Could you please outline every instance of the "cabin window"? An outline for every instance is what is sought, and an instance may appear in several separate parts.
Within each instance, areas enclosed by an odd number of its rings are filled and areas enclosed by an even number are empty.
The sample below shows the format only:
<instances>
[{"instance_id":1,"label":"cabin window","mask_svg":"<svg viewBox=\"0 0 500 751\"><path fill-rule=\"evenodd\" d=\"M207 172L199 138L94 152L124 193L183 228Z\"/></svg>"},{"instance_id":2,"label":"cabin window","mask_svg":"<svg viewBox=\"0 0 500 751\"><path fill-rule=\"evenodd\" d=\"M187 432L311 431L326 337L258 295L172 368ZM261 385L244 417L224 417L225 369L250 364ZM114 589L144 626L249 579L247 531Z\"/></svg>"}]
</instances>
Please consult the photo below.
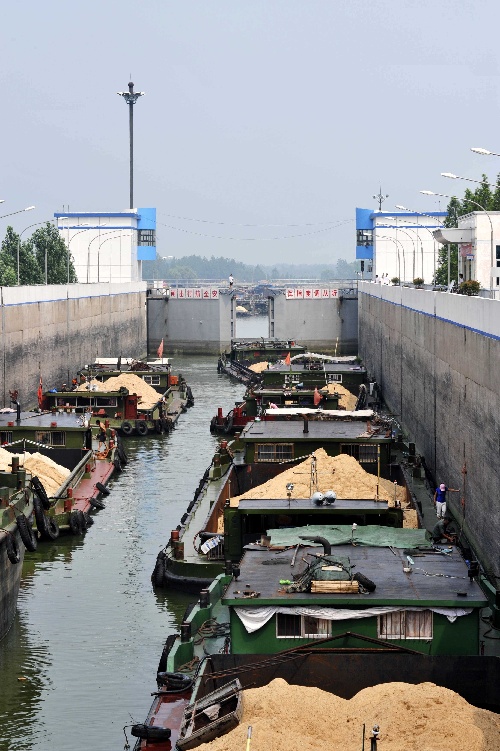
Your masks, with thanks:
<instances>
[{"instance_id":1,"label":"cabin window","mask_svg":"<svg viewBox=\"0 0 500 751\"><path fill-rule=\"evenodd\" d=\"M325 638L331 634L331 624L329 620L317 618L310 616L291 615L278 613L276 617L276 634L277 638L307 638L311 639L318 638Z\"/></svg>"},{"instance_id":2,"label":"cabin window","mask_svg":"<svg viewBox=\"0 0 500 751\"><path fill-rule=\"evenodd\" d=\"M7 443L11 443L13 440L13 435L12 431L3 431L1 432L0 433L0 442L3 446Z\"/></svg>"},{"instance_id":3,"label":"cabin window","mask_svg":"<svg viewBox=\"0 0 500 751\"><path fill-rule=\"evenodd\" d=\"M298 374L285 374L284 379L285 383L299 383L300 381L300 375Z\"/></svg>"},{"instance_id":4,"label":"cabin window","mask_svg":"<svg viewBox=\"0 0 500 751\"><path fill-rule=\"evenodd\" d=\"M377 444L341 444L341 453L351 456L361 463L373 463L377 461Z\"/></svg>"},{"instance_id":5,"label":"cabin window","mask_svg":"<svg viewBox=\"0 0 500 751\"><path fill-rule=\"evenodd\" d=\"M384 639L396 639L400 640L409 639L432 639L433 635L433 624L432 611L428 610L420 611L401 611L378 616L378 637Z\"/></svg>"},{"instance_id":6,"label":"cabin window","mask_svg":"<svg viewBox=\"0 0 500 751\"><path fill-rule=\"evenodd\" d=\"M35 441L42 444L50 446L66 446L66 436L65 432L61 431L36 431L35 434Z\"/></svg>"},{"instance_id":7,"label":"cabin window","mask_svg":"<svg viewBox=\"0 0 500 751\"><path fill-rule=\"evenodd\" d=\"M327 381L328 383L337 382L341 383L342 381L342 374L338 373L330 373L332 374L327 374Z\"/></svg>"},{"instance_id":8,"label":"cabin window","mask_svg":"<svg viewBox=\"0 0 500 751\"><path fill-rule=\"evenodd\" d=\"M143 376L143 378L144 382L152 386L159 386L160 384L160 376L158 375L149 375L147 376Z\"/></svg>"},{"instance_id":9,"label":"cabin window","mask_svg":"<svg viewBox=\"0 0 500 751\"><path fill-rule=\"evenodd\" d=\"M289 460L293 459L293 444L256 444L256 462L276 462Z\"/></svg>"},{"instance_id":10,"label":"cabin window","mask_svg":"<svg viewBox=\"0 0 500 751\"><path fill-rule=\"evenodd\" d=\"M103 407L107 406L112 407L117 407L117 397L95 397L93 400L93 405L97 407Z\"/></svg>"}]
</instances>

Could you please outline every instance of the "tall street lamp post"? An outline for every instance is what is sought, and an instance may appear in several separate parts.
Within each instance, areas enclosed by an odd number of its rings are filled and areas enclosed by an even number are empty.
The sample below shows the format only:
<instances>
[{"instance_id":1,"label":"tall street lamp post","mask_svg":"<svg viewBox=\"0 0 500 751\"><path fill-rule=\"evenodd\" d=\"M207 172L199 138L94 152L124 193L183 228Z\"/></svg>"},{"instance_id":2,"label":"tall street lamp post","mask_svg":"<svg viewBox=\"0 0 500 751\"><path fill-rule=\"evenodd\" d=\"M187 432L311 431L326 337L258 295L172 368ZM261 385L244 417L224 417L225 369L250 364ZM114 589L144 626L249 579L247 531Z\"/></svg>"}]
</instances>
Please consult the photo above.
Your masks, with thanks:
<instances>
[{"instance_id":1,"label":"tall street lamp post","mask_svg":"<svg viewBox=\"0 0 500 751\"><path fill-rule=\"evenodd\" d=\"M129 128L130 168L130 209L134 208L133 193L133 108L139 98L145 94L145 92L134 92L134 82L129 82L128 86L129 92L117 92L118 95L122 96L129 107Z\"/></svg>"},{"instance_id":2,"label":"tall street lamp post","mask_svg":"<svg viewBox=\"0 0 500 751\"><path fill-rule=\"evenodd\" d=\"M396 208L402 211L406 211L420 216L424 216L432 219L438 223L439 225L443 226L443 222L433 215L422 212L418 212L412 209L406 207L402 205L395 205L395 209ZM434 280L436 273L436 242L432 230L428 227L424 225L419 225L419 228L424 229L430 234L433 239L433 245L434 249L433 254L433 268ZM422 277L424 276L423 269L423 245L422 248ZM418 236L418 230L417 232L417 238Z\"/></svg>"},{"instance_id":3,"label":"tall street lamp post","mask_svg":"<svg viewBox=\"0 0 500 751\"><path fill-rule=\"evenodd\" d=\"M400 244L402 249L403 255L403 273L405 276L405 264L404 249L404 245L398 240L389 236L377 235L381 239L388 240L392 242L396 245L397 256L398 268L398 275L400 283L402 282L401 273L401 266L399 248Z\"/></svg>"},{"instance_id":4,"label":"tall street lamp post","mask_svg":"<svg viewBox=\"0 0 500 751\"><path fill-rule=\"evenodd\" d=\"M493 290L493 279L492 275L494 254L494 237L492 220L487 210L480 204L469 198L464 198L463 200L479 207L484 212L488 219L490 224L490 254L491 258L490 275L490 290ZM432 195L441 197L452 198L452 196L447 195L425 190L421 190L420 192L425 195ZM450 264L449 251L448 253L448 267ZM460 178L455 176L455 179L470 179L468 178Z\"/></svg>"}]
</instances>

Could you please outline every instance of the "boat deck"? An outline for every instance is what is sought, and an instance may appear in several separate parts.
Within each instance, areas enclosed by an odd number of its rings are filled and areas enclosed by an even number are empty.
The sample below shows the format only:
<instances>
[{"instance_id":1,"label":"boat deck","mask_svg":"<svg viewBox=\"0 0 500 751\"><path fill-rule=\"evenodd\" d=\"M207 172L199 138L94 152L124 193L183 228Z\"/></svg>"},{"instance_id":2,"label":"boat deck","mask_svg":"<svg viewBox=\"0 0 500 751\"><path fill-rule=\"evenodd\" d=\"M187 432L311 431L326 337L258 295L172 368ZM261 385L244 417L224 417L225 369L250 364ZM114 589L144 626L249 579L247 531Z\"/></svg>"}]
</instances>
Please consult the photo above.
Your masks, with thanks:
<instances>
[{"instance_id":1,"label":"boat deck","mask_svg":"<svg viewBox=\"0 0 500 751\"><path fill-rule=\"evenodd\" d=\"M287 593L279 580L291 580L307 568L304 560L313 561L313 556L318 556L318 547L302 548L296 558L295 568L290 566L295 550L277 553L267 550L246 550L240 565L239 582L232 582L225 595L224 603L258 607L267 604L277 604L286 600L290 605L325 603L332 605L358 605L363 608L378 605L414 605L465 608L486 606L487 601L480 587L468 578L466 566L457 549L453 547L449 554L421 550L415 555L411 573L404 573L403 568L409 566L404 549L347 545L339 545L332 548L332 556L344 560L348 559L352 568L373 580L377 590L366 594L323 594L304 592ZM241 597L241 592L248 584L250 589L259 593L259 597L250 600ZM274 565L262 565L271 560Z\"/></svg>"}]
</instances>

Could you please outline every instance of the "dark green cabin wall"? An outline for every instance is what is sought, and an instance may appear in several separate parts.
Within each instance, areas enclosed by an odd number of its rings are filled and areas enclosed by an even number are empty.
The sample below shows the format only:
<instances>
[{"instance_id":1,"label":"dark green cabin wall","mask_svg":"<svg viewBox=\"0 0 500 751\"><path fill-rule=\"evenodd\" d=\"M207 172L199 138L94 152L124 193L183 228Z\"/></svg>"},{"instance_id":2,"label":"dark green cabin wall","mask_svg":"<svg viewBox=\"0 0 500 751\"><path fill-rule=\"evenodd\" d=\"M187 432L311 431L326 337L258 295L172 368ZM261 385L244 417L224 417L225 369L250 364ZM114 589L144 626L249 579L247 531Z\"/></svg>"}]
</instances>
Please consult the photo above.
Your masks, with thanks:
<instances>
[{"instance_id":1,"label":"dark green cabin wall","mask_svg":"<svg viewBox=\"0 0 500 751\"><path fill-rule=\"evenodd\" d=\"M312 453L318 449L323 448L329 456L339 456L341 445L346 444L366 444L368 439L344 439L337 441L312 441L292 439L272 440L267 439L256 441L246 442L245 460L247 464L251 464L255 463L255 446L257 443L262 444L281 444L290 443L294 444L294 459L301 457L305 459ZM380 443L380 461L381 473L384 477L388 476L388 466L390 462L391 442ZM367 463L361 463L362 468L373 474L377 474L377 462L371 462ZM257 464L275 464L272 462L261 462ZM376 441L370 440L369 442L376 445Z\"/></svg>"},{"instance_id":2,"label":"dark green cabin wall","mask_svg":"<svg viewBox=\"0 0 500 751\"><path fill-rule=\"evenodd\" d=\"M479 651L479 612L476 608L470 615L458 617L455 623L450 623L446 617L437 613L433 613L433 638L431 642L420 640L390 640L390 645L401 646L427 654L434 655L477 655ZM315 640L305 639L277 639L275 616L263 628L249 635L240 619L231 608L230 619L232 652L238 654L272 654L297 647ZM377 618L371 618L339 621L332 621L332 635L340 635L349 632L377 639ZM360 640L349 638L332 642L333 647L371 646Z\"/></svg>"}]
</instances>

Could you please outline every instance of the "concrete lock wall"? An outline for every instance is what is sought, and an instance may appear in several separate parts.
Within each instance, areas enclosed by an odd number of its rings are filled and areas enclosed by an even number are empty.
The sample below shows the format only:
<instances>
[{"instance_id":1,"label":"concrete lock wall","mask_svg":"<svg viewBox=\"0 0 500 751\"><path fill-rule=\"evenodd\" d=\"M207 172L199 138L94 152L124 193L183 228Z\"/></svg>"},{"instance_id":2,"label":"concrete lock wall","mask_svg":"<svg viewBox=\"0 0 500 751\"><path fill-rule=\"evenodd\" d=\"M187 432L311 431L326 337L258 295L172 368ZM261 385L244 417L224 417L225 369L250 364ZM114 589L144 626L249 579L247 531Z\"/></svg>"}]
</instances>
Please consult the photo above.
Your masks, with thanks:
<instances>
[{"instance_id":1,"label":"concrete lock wall","mask_svg":"<svg viewBox=\"0 0 500 751\"><path fill-rule=\"evenodd\" d=\"M148 351L151 355L156 352L163 338L165 356L171 353L182 352L192 354L209 354L218 355L221 351L230 347L231 338L234 334L235 302L231 295L220 293L217 299L175 299L159 294L153 294L147 298L148 322Z\"/></svg>"},{"instance_id":2,"label":"concrete lock wall","mask_svg":"<svg viewBox=\"0 0 500 751\"><path fill-rule=\"evenodd\" d=\"M498 541L500 534L500 366L500 310L498 301L444 293L364 283L359 287L359 350L369 372L381 386L385 401L399 421L437 481L459 489L461 493L449 493L450 506L455 517L464 527L465 533L493 575L500 576Z\"/></svg>"},{"instance_id":3,"label":"concrete lock wall","mask_svg":"<svg viewBox=\"0 0 500 751\"><path fill-rule=\"evenodd\" d=\"M296 299L286 299L285 294L279 294L270 302L270 335L282 339L290 339L306 345L309 350L330 354L358 354L358 318L357 299L340 297L320 300Z\"/></svg>"},{"instance_id":4,"label":"concrete lock wall","mask_svg":"<svg viewBox=\"0 0 500 751\"><path fill-rule=\"evenodd\" d=\"M146 284L141 282L116 284L82 284L0 288L1 322L1 336L2 400L4 406L10 406L9 390L18 390L23 410L36 405L38 384L41 375L44 390L70 382L79 368L95 360L96 356L129 356L140 357L145 354L146 324L145 308Z\"/></svg>"}]
</instances>

